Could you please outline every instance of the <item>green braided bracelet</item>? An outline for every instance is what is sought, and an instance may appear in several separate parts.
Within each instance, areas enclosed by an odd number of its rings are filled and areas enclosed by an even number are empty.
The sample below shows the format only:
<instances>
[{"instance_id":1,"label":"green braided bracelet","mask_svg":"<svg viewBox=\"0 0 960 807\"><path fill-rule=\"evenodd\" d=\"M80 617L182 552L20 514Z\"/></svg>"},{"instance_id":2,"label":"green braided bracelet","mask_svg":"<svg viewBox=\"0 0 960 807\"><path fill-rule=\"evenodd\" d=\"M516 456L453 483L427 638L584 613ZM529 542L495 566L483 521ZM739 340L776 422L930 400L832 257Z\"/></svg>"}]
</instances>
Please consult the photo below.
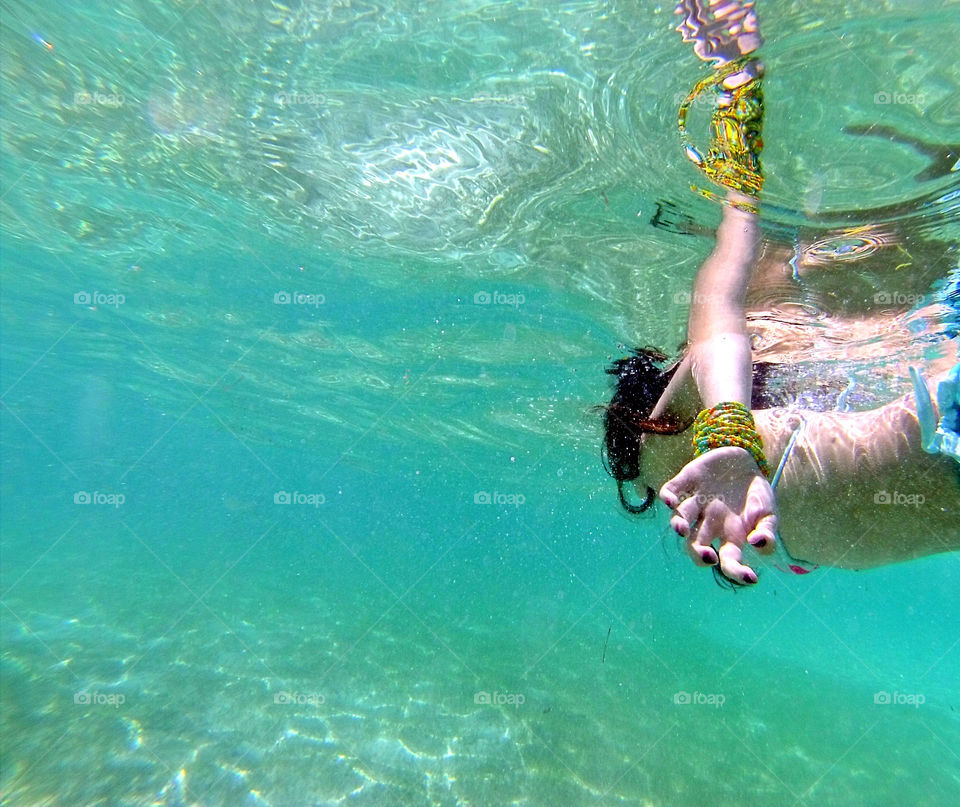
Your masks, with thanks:
<instances>
[{"instance_id":1,"label":"green braided bracelet","mask_svg":"<svg viewBox=\"0 0 960 807\"><path fill-rule=\"evenodd\" d=\"M696 458L712 449L727 446L739 447L748 451L754 458L765 477L769 477L769 467L763 451L763 444L750 410L743 404L736 402L722 402L710 409L704 409L697 416L694 422L693 446Z\"/></svg>"}]
</instances>

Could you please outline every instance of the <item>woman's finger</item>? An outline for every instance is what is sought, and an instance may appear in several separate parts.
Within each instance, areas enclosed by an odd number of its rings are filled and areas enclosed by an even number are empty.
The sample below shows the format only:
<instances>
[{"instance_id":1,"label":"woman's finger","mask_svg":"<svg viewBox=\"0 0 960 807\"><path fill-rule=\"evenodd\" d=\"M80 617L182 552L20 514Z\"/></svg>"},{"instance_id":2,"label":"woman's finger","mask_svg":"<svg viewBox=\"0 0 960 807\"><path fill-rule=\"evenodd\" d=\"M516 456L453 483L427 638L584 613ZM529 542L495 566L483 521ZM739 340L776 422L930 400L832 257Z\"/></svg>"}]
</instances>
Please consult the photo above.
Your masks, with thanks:
<instances>
[{"instance_id":1,"label":"woman's finger","mask_svg":"<svg viewBox=\"0 0 960 807\"><path fill-rule=\"evenodd\" d=\"M742 554L740 549L737 545L730 542L726 542L721 545L719 552L721 571L730 579L748 585L756 584L758 580L756 573L741 562Z\"/></svg>"},{"instance_id":2,"label":"woman's finger","mask_svg":"<svg viewBox=\"0 0 960 807\"><path fill-rule=\"evenodd\" d=\"M672 528L683 537L688 537L701 517L701 509L698 497L692 496L685 497L681 494L677 505L673 508L674 514L670 523Z\"/></svg>"},{"instance_id":3,"label":"woman's finger","mask_svg":"<svg viewBox=\"0 0 960 807\"><path fill-rule=\"evenodd\" d=\"M776 550L776 543L777 519L775 515L770 514L760 519L748 536L747 540L754 548L758 553L766 555L771 554Z\"/></svg>"},{"instance_id":4,"label":"woman's finger","mask_svg":"<svg viewBox=\"0 0 960 807\"><path fill-rule=\"evenodd\" d=\"M678 476L668 481L660 488L659 497L669 509L675 510L683 499L683 491L678 481Z\"/></svg>"},{"instance_id":5,"label":"woman's finger","mask_svg":"<svg viewBox=\"0 0 960 807\"><path fill-rule=\"evenodd\" d=\"M694 527L686 542L686 550L688 554L697 565L702 566L715 566L719 561L716 550L712 547L708 541L702 540L700 536L707 535L696 527Z\"/></svg>"}]
</instances>

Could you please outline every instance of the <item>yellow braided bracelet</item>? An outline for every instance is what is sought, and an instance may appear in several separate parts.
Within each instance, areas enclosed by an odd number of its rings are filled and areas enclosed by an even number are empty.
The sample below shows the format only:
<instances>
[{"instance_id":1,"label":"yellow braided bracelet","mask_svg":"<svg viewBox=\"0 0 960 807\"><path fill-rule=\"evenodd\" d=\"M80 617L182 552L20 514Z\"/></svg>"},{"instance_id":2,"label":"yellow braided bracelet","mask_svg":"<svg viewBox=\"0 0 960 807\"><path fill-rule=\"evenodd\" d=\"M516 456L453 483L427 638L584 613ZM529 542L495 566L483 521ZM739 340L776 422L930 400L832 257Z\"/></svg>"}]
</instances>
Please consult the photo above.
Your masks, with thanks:
<instances>
[{"instance_id":1,"label":"yellow braided bracelet","mask_svg":"<svg viewBox=\"0 0 960 807\"><path fill-rule=\"evenodd\" d=\"M763 451L763 444L750 410L743 404L736 402L723 402L709 409L702 410L695 418L693 444L696 458L712 449L727 446L733 446L745 449L753 456L765 477L769 477L769 467Z\"/></svg>"},{"instance_id":2,"label":"yellow braided bracelet","mask_svg":"<svg viewBox=\"0 0 960 807\"><path fill-rule=\"evenodd\" d=\"M755 57L741 57L698 82L680 106L678 113L678 123L681 141L687 156L713 182L751 197L757 197L763 185L763 175L759 155L763 147L762 126L764 109L761 82L763 67ZM709 149L705 153L693 145L686 128L688 112L695 98L708 87L713 87L718 91L717 104L711 119L711 140ZM739 86L727 88L723 85L727 78L743 73L745 80ZM756 213L756 206L740 202L733 205ZM709 190L693 187L697 192L710 198L717 198Z\"/></svg>"}]
</instances>

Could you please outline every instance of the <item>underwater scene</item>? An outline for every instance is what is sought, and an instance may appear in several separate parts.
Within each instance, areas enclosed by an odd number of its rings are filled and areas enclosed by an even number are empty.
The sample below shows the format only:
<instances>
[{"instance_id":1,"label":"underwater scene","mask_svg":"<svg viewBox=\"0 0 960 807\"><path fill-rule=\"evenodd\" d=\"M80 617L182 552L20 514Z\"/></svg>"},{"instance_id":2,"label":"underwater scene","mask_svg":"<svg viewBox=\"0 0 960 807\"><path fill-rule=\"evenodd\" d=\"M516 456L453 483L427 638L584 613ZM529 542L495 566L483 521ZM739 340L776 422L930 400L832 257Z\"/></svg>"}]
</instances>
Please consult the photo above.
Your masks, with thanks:
<instances>
[{"instance_id":1,"label":"underwater scene","mask_svg":"<svg viewBox=\"0 0 960 807\"><path fill-rule=\"evenodd\" d=\"M916 450L897 476L873 476L872 425L849 448L861 483L806 482L786 459L793 448L767 442L772 467L784 455L780 537L813 564L795 569L744 548L756 585L738 585L693 563L663 501L632 514L621 504L605 434L617 362L644 347L682 356L697 276L726 207L701 167L711 140L710 65L672 4L461 0L129 0L110 2L0 1L2 99L0 654L0 803L14 807L429 807L769 807L949 807L960 803L960 577L960 499L950 458ZM910 366L932 379L956 362L960 304L960 2L756 2L764 70L760 273L747 298L771 409L852 419L916 397ZM628 506L644 499L627 478L621 488ZM794 455L816 470L817 453L800 446Z\"/></svg>"}]
</instances>

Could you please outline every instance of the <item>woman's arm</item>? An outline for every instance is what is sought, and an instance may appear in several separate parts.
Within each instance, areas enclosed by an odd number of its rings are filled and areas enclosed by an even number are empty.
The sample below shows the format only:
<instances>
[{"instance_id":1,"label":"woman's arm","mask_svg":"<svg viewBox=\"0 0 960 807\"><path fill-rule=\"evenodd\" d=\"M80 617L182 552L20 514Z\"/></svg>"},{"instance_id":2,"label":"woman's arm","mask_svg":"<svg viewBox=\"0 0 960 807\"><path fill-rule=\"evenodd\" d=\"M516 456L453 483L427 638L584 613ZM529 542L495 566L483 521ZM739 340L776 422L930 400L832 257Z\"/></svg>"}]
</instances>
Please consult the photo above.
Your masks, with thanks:
<instances>
[{"instance_id":1,"label":"woman's arm","mask_svg":"<svg viewBox=\"0 0 960 807\"><path fill-rule=\"evenodd\" d=\"M688 324L688 337L691 368L704 407L709 408L723 401L736 401L750 407L752 372L751 346L746 327L744 302L750 274L756 256L758 236L755 214L731 205L723 207L723 218L717 231L715 248L701 267L694 282ZM728 196L732 201L749 200L744 196L731 192Z\"/></svg>"},{"instance_id":2,"label":"woman's arm","mask_svg":"<svg viewBox=\"0 0 960 807\"><path fill-rule=\"evenodd\" d=\"M738 401L746 405L750 404L752 364L749 337L746 330L744 300L757 248L758 235L755 215L731 206L724 208L722 221L716 233L716 245L699 270L694 282L688 321L688 351L650 416L655 420L671 410L683 412L679 419L691 419L705 406L709 408L722 401ZM751 202L750 198L731 191L728 198L731 203ZM696 388L691 390L690 380Z\"/></svg>"},{"instance_id":3,"label":"woman's arm","mask_svg":"<svg viewBox=\"0 0 960 807\"><path fill-rule=\"evenodd\" d=\"M762 45L752 0L732 0L722 3L705 0L683 0L677 10L685 19L679 28L686 41L694 42L697 55L717 68L715 77L701 80L680 109L681 138L688 156L710 180L727 189L727 196L713 252L702 265L694 284L688 328L689 368L705 410L695 420L694 440L697 456L661 488L660 498L675 511L670 526L687 539L688 551L697 562L708 565L719 564L724 574L735 582L756 583L756 574L741 562L742 548L747 540L761 551L773 551L776 525L774 494L765 477L766 469L759 436L750 414L752 374L751 346L746 327L744 304L747 285L757 251L756 204L763 181L759 160L763 106L760 82L764 67L757 59L747 57ZM718 92L711 122L712 137L709 150L701 154L686 135L685 121L690 102L709 85ZM713 540L720 539L719 550L712 547Z\"/></svg>"},{"instance_id":4,"label":"woman's arm","mask_svg":"<svg viewBox=\"0 0 960 807\"><path fill-rule=\"evenodd\" d=\"M763 553L774 550L776 522L774 494L752 454L734 445L711 450L691 461L660 490L661 499L675 511L670 526L687 539L688 551L696 562L707 565L719 564L726 577L747 584L756 583L756 574L742 562L742 547L747 540ZM750 199L731 191L717 232L716 246L701 267L694 282L688 328L690 368L705 409L723 402L736 402L750 407L752 380L751 344L746 328L744 303L749 276L756 256L758 237L756 215L737 203ZM721 543L718 551L710 545L717 537Z\"/></svg>"}]
</instances>

